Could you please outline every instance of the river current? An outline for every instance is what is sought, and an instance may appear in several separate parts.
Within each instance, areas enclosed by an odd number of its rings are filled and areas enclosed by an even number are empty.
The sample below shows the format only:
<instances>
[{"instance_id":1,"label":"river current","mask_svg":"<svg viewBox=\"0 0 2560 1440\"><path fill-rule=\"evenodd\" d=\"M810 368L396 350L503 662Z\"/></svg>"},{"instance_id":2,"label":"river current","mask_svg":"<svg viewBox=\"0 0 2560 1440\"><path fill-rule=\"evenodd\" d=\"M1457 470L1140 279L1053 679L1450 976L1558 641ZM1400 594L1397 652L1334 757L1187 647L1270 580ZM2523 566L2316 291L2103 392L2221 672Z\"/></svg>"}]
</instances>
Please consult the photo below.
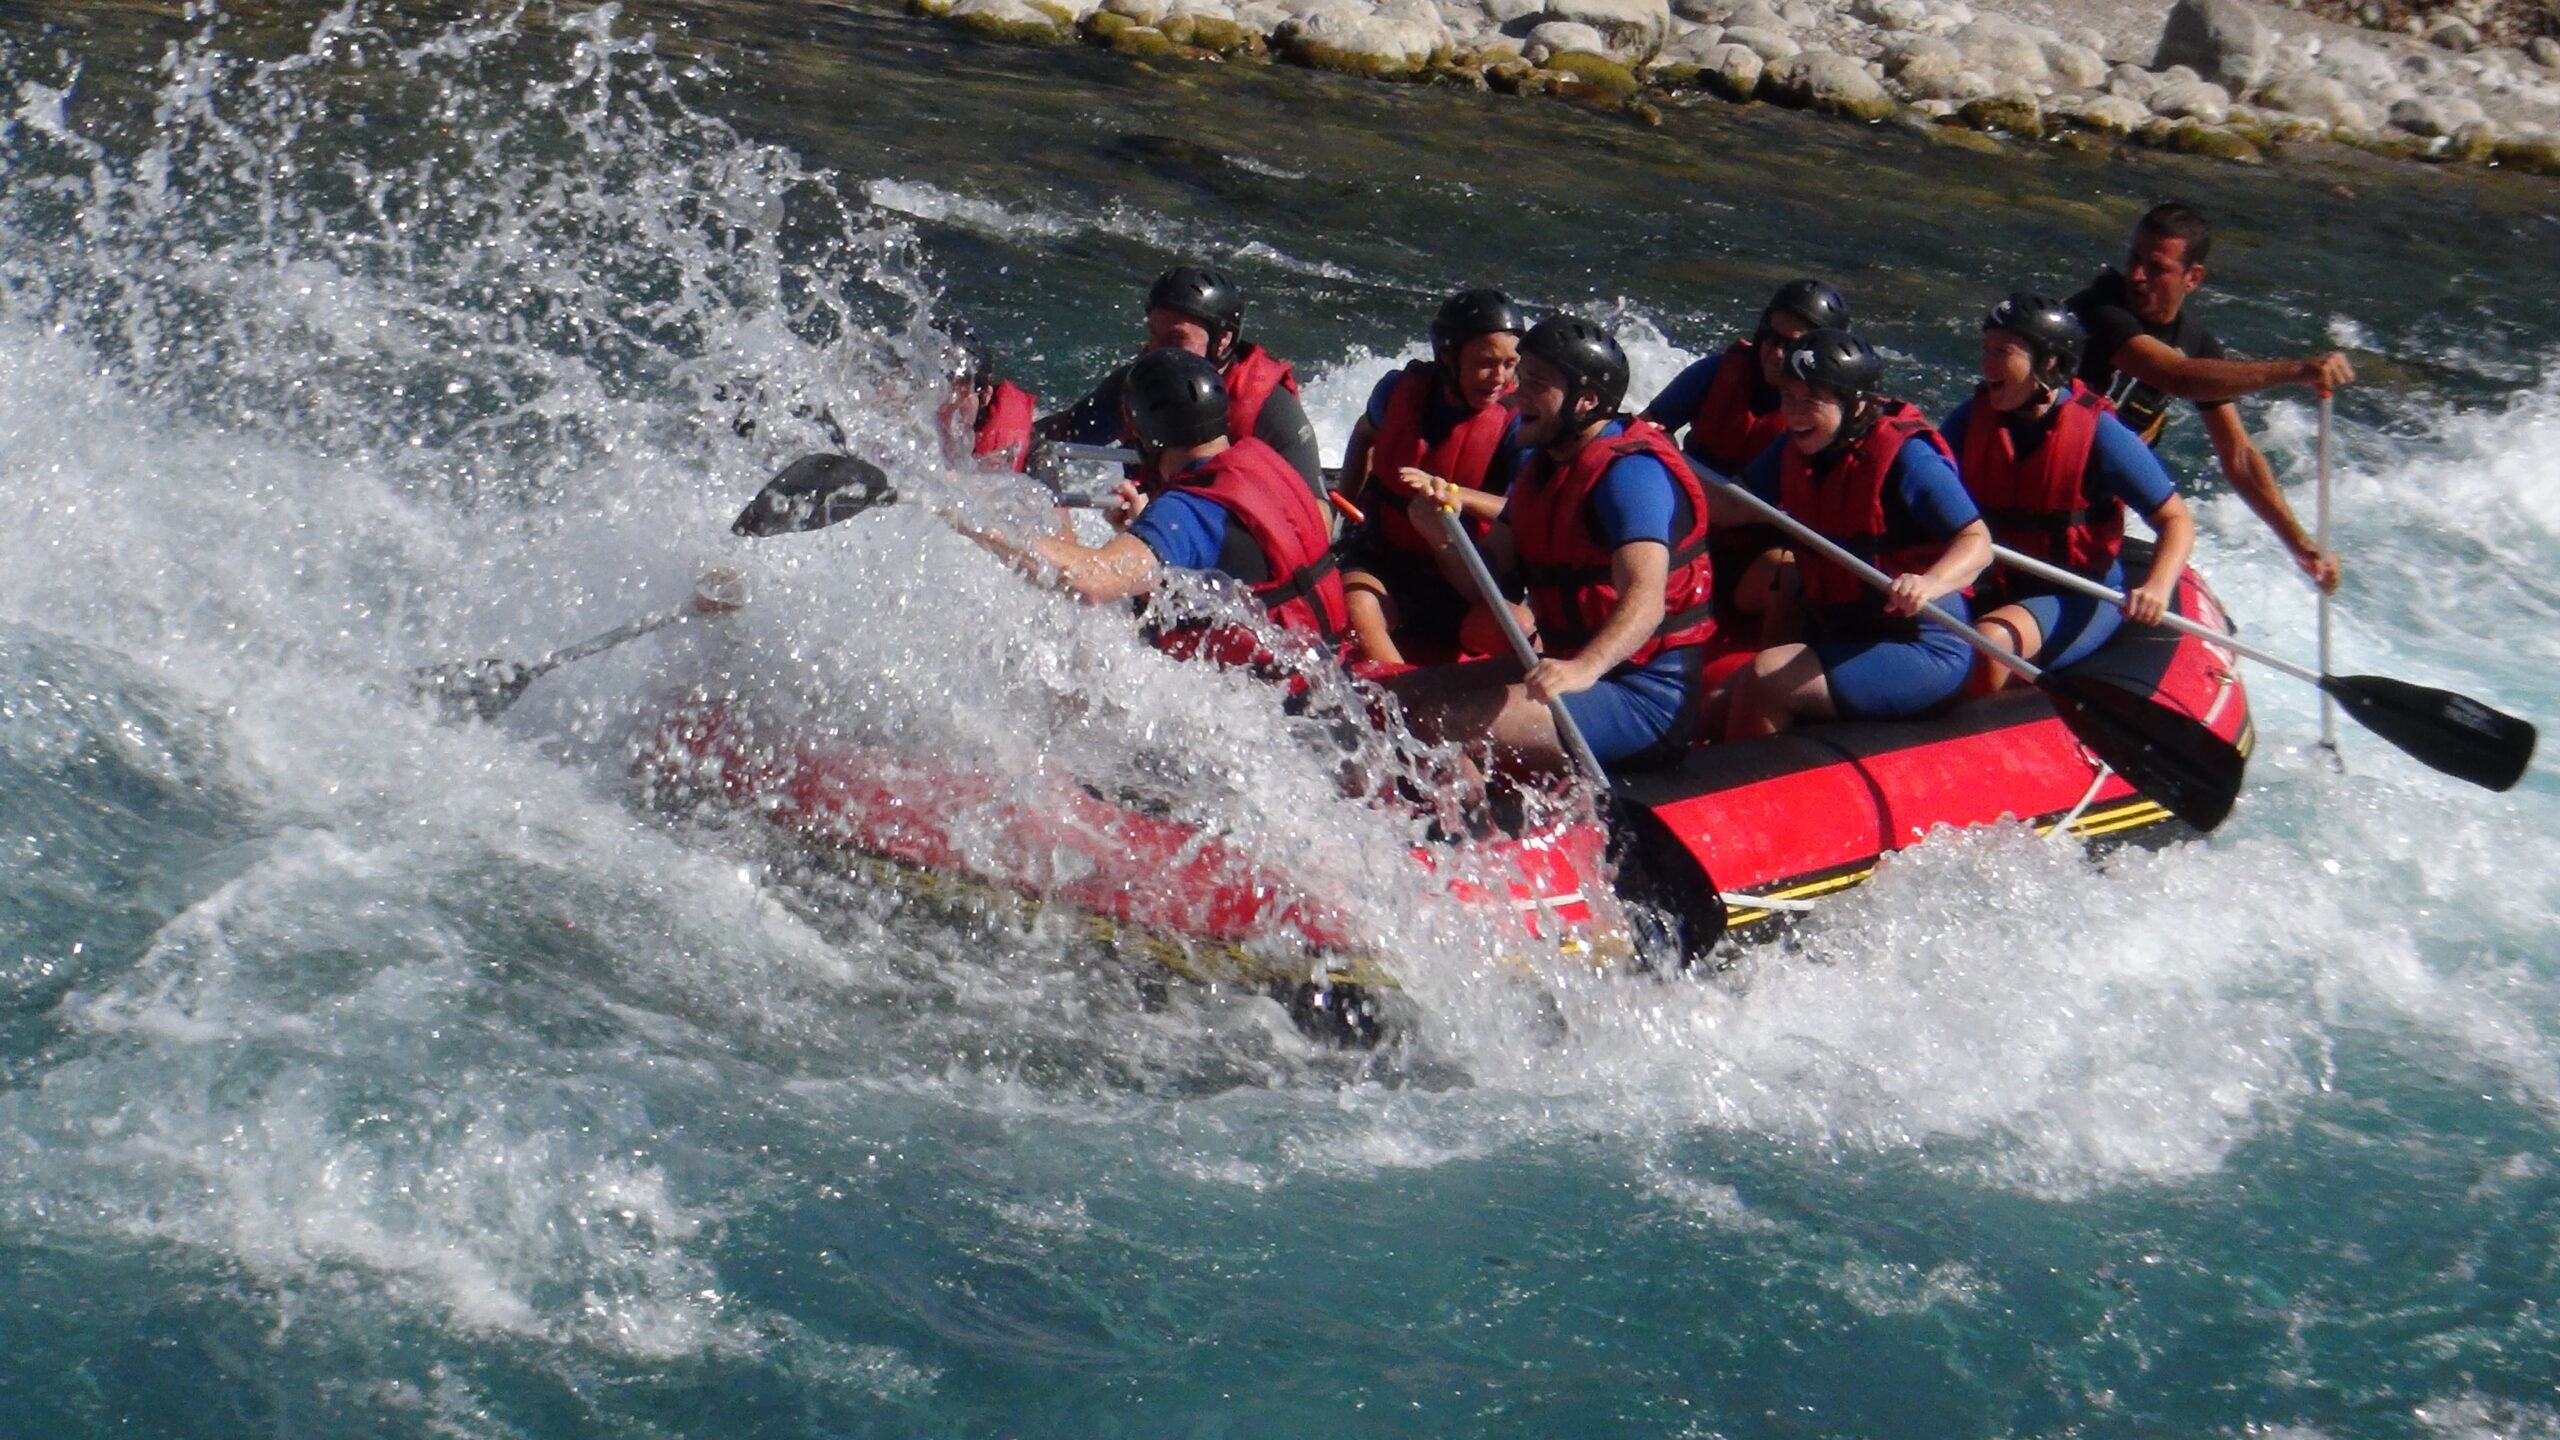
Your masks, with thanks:
<instances>
[{"instance_id":1,"label":"river current","mask_svg":"<svg viewBox=\"0 0 2560 1440\"><path fill-rule=\"evenodd\" d=\"M2560 1437L2560 781L2546 758L2507 796L2468 791L2348 727L2344 775L2322 764L2309 692L2253 670L2260 744L2235 818L2212 838L2090 862L2009 828L1932 838L1804 928L1714 977L1547 976L1565 1031L1530 1023L1469 922L1412 903L1396 825L1349 803L1251 686L1140 651L1119 620L1032 591L912 506L783 541L732 541L727 517L831 422L929 498L934 317L961 316L1053 403L1129 348L1146 278L1206 256L1252 288L1251 334L1297 364L1329 451L1446 290L1485 280L1619 325L1647 394L1798 272L1834 278L1933 414L1966 393L1976 315L2002 292L2084 282L2152 199L2188 197L2223 222L2202 313L2248 354L2352 347L2365 380L2338 401L2341 668L2453 687L2543 722L2560 713L2560 188L2344 156L2249 170L2159 156L1973 151L1765 110L1674 111L1659 129L1548 103L979 43L883 12L797 4L224 6L0 5L0 846L0 1432L31 1436L1431 1435ZM627 776L631 741L676 687L750 679L794 714L1014 777L1151 755L1159 786L1341 893L1392 945L1419 1012L1406 1043L1366 1055L1311 1043L1267 1000L1179 987L1149 1002L1069 924L919 908L855 884L801 880L747 827L654 811ZM410 666L532 654L676 603L707 564L742 570L751 605L559 670L495 726L447 726L408 701ZM2201 484L2199 561L2253 640L2307 656L2315 606L2280 551L2217 481ZM2246 409L2307 515L2314 411L2293 391ZM2190 479L2211 470L2191 415L2170 448ZM1026 496L955 500L1027 519Z\"/></svg>"}]
</instances>

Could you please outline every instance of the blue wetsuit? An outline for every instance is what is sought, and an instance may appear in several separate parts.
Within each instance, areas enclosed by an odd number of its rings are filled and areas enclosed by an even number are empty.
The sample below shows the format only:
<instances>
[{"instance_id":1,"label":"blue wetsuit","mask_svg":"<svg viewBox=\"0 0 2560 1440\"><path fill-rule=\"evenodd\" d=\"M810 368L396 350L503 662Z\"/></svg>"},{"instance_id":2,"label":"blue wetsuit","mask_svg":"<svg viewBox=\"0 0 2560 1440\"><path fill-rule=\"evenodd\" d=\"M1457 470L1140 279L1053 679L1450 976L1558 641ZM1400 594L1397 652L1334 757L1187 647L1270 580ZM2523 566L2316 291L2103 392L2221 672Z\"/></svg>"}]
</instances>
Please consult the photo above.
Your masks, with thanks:
<instances>
[{"instance_id":1,"label":"blue wetsuit","mask_svg":"<svg viewBox=\"0 0 2560 1440\"><path fill-rule=\"evenodd\" d=\"M1923 621L1916 635L1907 639L1812 634L1808 642L1823 666L1835 710L1842 719L1898 718L1924 712L1959 694L1970 669L1972 652L1966 641L1948 629ZM1928 540L1948 541L1980 515L1952 464L1924 439L1916 436L1904 442L1886 482L1883 496L1888 550ZM1740 482L1768 503L1779 503L1781 461L1790 439L1774 442L1746 467ZM1939 598L1936 605L1961 622L1971 616L1961 594Z\"/></svg>"},{"instance_id":2,"label":"blue wetsuit","mask_svg":"<svg viewBox=\"0 0 2560 1440\"><path fill-rule=\"evenodd\" d=\"M2097 423L2083 487L2084 504L2099 502L2110 496L2147 518L2175 495L2174 483L2153 451L2128 426L2112 415L2102 415ZM2028 593L2009 602L2027 611L2044 637L2033 662L2050 667L2067 666L2098 650L2120 627L2124 616L2118 605L2074 592L2059 592L2021 575ZM1961 456L1976 402L1969 398L1950 413L1940 432ZM2052 432L2049 422L2027 427L2011 427L2021 460L2041 447ZM2096 579L2121 592L2127 588L2120 559Z\"/></svg>"},{"instance_id":3,"label":"blue wetsuit","mask_svg":"<svg viewBox=\"0 0 2560 1440\"><path fill-rule=\"evenodd\" d=\"M1639 756L1662 744L1680 722L1696 682L1695 648L1668 650L1643 666L1622 666L1585 691L1564 697L1564 706L1604 766ZM1648 539L1670 547L1681 507L1682 489L1658 460L1646 454L1614 460L1592 493L1591 508L1594 527L1608 550ZM1623 433L1624 422L1612 422L1598 434L1603 439Z\"/></svg>"},{"instance_id":4,"label":"blue wetsuit","mask_svg":"<svg viewBox=\"0 0 2560 1440\"><path fill-rule=\"evenodd\" d=\"M1725 355L1720 351L1690 364L1656 395L1642 413L1644 417L1673 432L1690 423L1710 389Z\"/></svg>"}]
</instances>

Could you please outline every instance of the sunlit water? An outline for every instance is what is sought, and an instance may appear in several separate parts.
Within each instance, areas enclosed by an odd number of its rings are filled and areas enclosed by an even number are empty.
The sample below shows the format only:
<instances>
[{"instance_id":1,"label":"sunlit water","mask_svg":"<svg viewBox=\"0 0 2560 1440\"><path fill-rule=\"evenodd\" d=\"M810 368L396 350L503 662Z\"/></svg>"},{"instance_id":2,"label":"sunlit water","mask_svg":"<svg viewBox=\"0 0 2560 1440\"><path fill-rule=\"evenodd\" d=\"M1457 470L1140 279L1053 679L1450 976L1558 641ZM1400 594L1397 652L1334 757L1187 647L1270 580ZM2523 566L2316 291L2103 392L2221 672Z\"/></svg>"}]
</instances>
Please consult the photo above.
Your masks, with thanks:
<instances>
[{"instance_id":1,"label":"sunlit water","mask_svg":"<svg viewBox=\"0 0 2560 1440\"><path fill-rule=\"evenodd\" d=\"M2091 863L2012 829L1938 838L1730 974L1667 981L1551 972L1565 1039L1530 1022L1481 922L1414 902L1402 821L1341 800L1328 759L1246 681L1172 666L1103 614L1031 591L916 507L781 541L731 541L727 517L832 417L918 496L1022 520L1027 496L960 491L929 473L932 316L966 315L1014 372L1057 399L1129 344L1132 295L1166 263L1207 254L1255 287L1254 333L1297 362L1330 449L1443 289L1482 278L1617 319L1649 391L1798 269L1839 277L1933 410L1963 394L1974 313L1999 292L2085 279L2153 195L2191 193L2230 218L2207 313L2257 354L2352 343L2372 380L2340 402L2343 664L2460 689L2540 720L2560 701L2560 388L2550 187L2333 160L2258 173L2161 160L1943 152L1919 137L1751 112L1675 116L1658 132L1550 105L968 44L895 18L808 9L465 11L423 22L357 6L276 17L89 7L11 14L0 175L0 431L10 523L0 578L0 977L0 1430L31 1435L2429 1435L2558 1435L2560 804L2547 760L2507 797L2467 791L2350 729L2344 777L2309 753L2317 702L2271 675L2254 683L2262 745L2236 819L2211 841ZM1311 1044L1267 1000L1177 989L1156 1005L1067 922L953 914L786 873L755 829L645 807L626 763L671 692L748 688L787 725L832 727L1026 783L1128 767L1310 879L1383 939L1418 1001L1411 1038L1371 1056ZM754 603L557 672L495 727L451 727L407 703L408 667L477 654L527 656L678 602L706 564L742 569ZM2200 559L2254 640L2307 653L2315 607L2262 528L2209 486ZM2284 474L2306 481L2313 414L2296 396L2251 411Z\"/></svg>"}]
</instances>

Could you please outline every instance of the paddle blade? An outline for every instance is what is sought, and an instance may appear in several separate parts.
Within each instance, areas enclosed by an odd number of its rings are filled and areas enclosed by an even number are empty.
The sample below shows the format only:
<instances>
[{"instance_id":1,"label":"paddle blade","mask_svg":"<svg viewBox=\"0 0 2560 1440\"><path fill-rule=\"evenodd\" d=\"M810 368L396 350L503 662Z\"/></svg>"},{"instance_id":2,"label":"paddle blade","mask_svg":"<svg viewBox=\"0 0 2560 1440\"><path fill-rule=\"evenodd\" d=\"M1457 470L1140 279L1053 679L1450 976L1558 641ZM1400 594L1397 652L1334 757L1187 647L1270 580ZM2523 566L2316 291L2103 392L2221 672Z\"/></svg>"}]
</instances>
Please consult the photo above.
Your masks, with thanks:
<instances>
[{"instance_id":1,"label":"paddle blade","mask_svg":"<svg viewBox=\"0 0 2560 1440\"><path fill-rule=\"evenodd\" d=\"M2538 733L2531 723L2488 707L2465 695L2378 676L2328 676L2320 685L2360 724L2433 769L2493 791L2506 791L2520 780L2534 752Z\"/></svg>"},{"instance_id":2,"label":"paddle blade","mask_svg":"<svg viewBox=\"0 0 2560 1440\"><path fill-rule=\"evenodd\" d=\"M495 721L548 666L526 666L495 658L427 667L412 673L412 690L421 702L434 704L447 721Z\"/></svg>"},{"instance_id":3,"label":"paddle blade","mask_svg":"<svg viewBox=\"0 0 2560 1440\"><path fill-rule=\"evenodd\" d=\"M2244 778L2245 758L2236 747L2197 720L2148 697L2104 681L2046 671L2039 683L2065 725L2097 756L2142 793L2200 831L2210 832L2228 817Z\"/></svg>"},{"instance_id":4,"label":"paddle blade","mask_svg":"<svg viewBox=\"0 0 2560 1440\"><path fill-rule=\"evenodd\" d=\"M778 473L739 514L732 526L733 534L758 538L823 528L897 498L887 475L875 464L844 454L810 454L795 460Z\"/></svg>"}]
</instances>

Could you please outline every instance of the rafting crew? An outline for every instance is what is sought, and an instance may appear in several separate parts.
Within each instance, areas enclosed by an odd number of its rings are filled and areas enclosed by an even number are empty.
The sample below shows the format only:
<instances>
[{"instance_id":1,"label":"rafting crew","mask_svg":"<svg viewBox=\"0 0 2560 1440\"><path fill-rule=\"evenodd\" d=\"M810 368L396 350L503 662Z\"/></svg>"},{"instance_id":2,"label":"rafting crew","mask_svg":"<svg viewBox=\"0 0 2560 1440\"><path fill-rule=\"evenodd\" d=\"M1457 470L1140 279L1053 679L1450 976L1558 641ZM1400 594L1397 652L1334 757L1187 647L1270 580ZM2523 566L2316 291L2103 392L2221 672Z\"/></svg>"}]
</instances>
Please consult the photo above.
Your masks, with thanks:
<instances>
[{"instance_id":1,"label":"rafting crew","mask_svg":"<svg viewBox=\"0 0 2560 1440\"><path fill-rule=\"evenodd\" d=\"M1291 366L1241 337L1246 304L1242 290L1219 271L1186 263L1162 273L1148 290L1144 313L1146 331L1141 355L1174 348L1209 360L1220 376L1227 407L1226 436L1236 443L1255 438L1279 454L1321 500L1325 490L1317 437L1299 398L1299 383ZM1037 440L1103 446L1131 443L1139 439L1130 429L1120 392L1131 367L1124 365L1107 374L1093 390L1066 410L1039 420L1032 429Z\"/></svg>"},{"instance_id":2,"label":"rafting crew","mask_svg":"<svg viewBox=\"0 0 2560 1440\"><path fill-rule=\"evenodd\" d=\"M963 526L963 532L1026 573L1097 605L1132 601L1152 594L1170 570L1216 573L1238 581L1279 628L1329 652L1347 631L1343 591L1331 545L1326 512L1293 466L1267 443L1252 437L1230 441L1227 430L1231 401L1215 364L1185 348L1152 350L1128 366L1115 387L1140 456L1140 479L1124 483L1110 521L1118 533L1096 547L1061 533L1019 542L997 532ZM1240 628L1158 624L1149 626L1150 640L1171 653L1238 665L1266 660L1257 638Z\"/></svg>"},{"instance_id":3,"label":"rafting crew","mask_svg":"<svg viewBox=\"0 0 2560 1440\"><path fill-rule=\"evenodd\" d=\"M1949 414L1941 429L1994 543L2098 581L2126 594L2122 608L1996 564L1977 582L1972 601L1980 629L2008 649L2046 667L2072 664L2102 646L2125 620L2154 625L2166 613L2195 541L2195 521L2159 459L2101 398L2075 377L2086 338L2079 321L2059 302L2022 291L1998 303L1982 321L1981 380L1974 395ZM2127 587L2120 559L2126 509L2141 513L2158 538L2143 583ZM2008 669L1987 663L1976 667L1981 689L1998 689L2011 677Z\"/></svg>"},{"instance_id":4,"label":"rafting crew","mask_svg":"<svg viewBox=\"0 0 2560 1440\"><path fill-rule=\"evenodd\" d=\"M1685 751L1703 704L1700 661L1713 630L1706 496L1668 435L1652 422L1620 412L1629 377L1628 361L1614 337L1593 321L1561 314L1539 321L1521 340L1515 393L1521 458L1497 518L1472 540L1493 573L1522 583L1537 626L1541 657L1526 673L1509 657L1418 670L1393 682L1418 730L1434 738L1489 739L1499 757L1531 770L1558 771L1571 765L1547 706L1560 701L1603 764L1623 768L1672 761ZM1444 478L1424 475L1407 518L1432 547L1448 584L1472 588L1472 579L1439 515L1468 503L1463 488Z\"/></svg>"},{"instance_id":5,"label":"rafting crew","mask_svg":"<svg viewBox=\"0 0 2560 1440\"><path fill-rule=\"evenodd\" d=\"M1352 542L1344 578L1352 630L1364 657L1390 666L1407 662L1407 651L1440 660L1499 649L1499 634L1460 633L1473 601L1440 573L1429 534L1416 528L1407 509L1433 477L1446 482L1469 532L1480 535L1499 518L1518 458L1518 416L1511 400L1527 318L1499 289L1472 289L1450 296L1428 327L1432 356L1387 374L1374 388L1348 442L1341 474L1364 523Z\"/></svg>"},{"instance_id":6,"label":"rafting crew","mask_svg":"<svg viewBox=\"0 0 2560 1440\"><path fill-rule=\"evenodd\" d=\"M2324 590L2335 590L2340 576L2337 557L2321 551L2297 519L2277 484L2271 466L2252 441L2233 400L2269 389L2298 384L2329 392L2353 382L2353 368L2338 351L2294 360L2236 361L2188 310L2186 300L2204 283L2212 235L2206 216L2182 203L2156 205L2137 222L2122 270L2109 270L2066 302L2089 336L2077 378L2112 403L2123 422L2155 448L2177 398L2194 403L2226 480L2284 544L2298 566Z\"/></svg>"},{"instance_id":7,"label":"rafting crew","mask_svg":"<svg viewBox=\"0 0 2560 1440\"><path fill-rule=\"evenodd\" d=\"M1951 450L1914 405L1882 396L1884 358L1853 331L1818 328L1799 337L1784 352L1780 389L1788 433L1747 465L1738 484L1892 576L1891 593L1878 592L1846 567L1799 551L1780 566L1780 596L1758 655L1736 676L1727 713L1726 739L1742 740L1785 731L1802 719L1895 719L1924 713L1955 697L1966 683L1972 653L1961 636L1916 618L1922 603L1935 602L1955 618L1966 619L1965 591L1990 560L1990 533L1959 477ZM1735 501L1719 506L1719 519L1748 515Z\"/></svg>"}]
</instances>

